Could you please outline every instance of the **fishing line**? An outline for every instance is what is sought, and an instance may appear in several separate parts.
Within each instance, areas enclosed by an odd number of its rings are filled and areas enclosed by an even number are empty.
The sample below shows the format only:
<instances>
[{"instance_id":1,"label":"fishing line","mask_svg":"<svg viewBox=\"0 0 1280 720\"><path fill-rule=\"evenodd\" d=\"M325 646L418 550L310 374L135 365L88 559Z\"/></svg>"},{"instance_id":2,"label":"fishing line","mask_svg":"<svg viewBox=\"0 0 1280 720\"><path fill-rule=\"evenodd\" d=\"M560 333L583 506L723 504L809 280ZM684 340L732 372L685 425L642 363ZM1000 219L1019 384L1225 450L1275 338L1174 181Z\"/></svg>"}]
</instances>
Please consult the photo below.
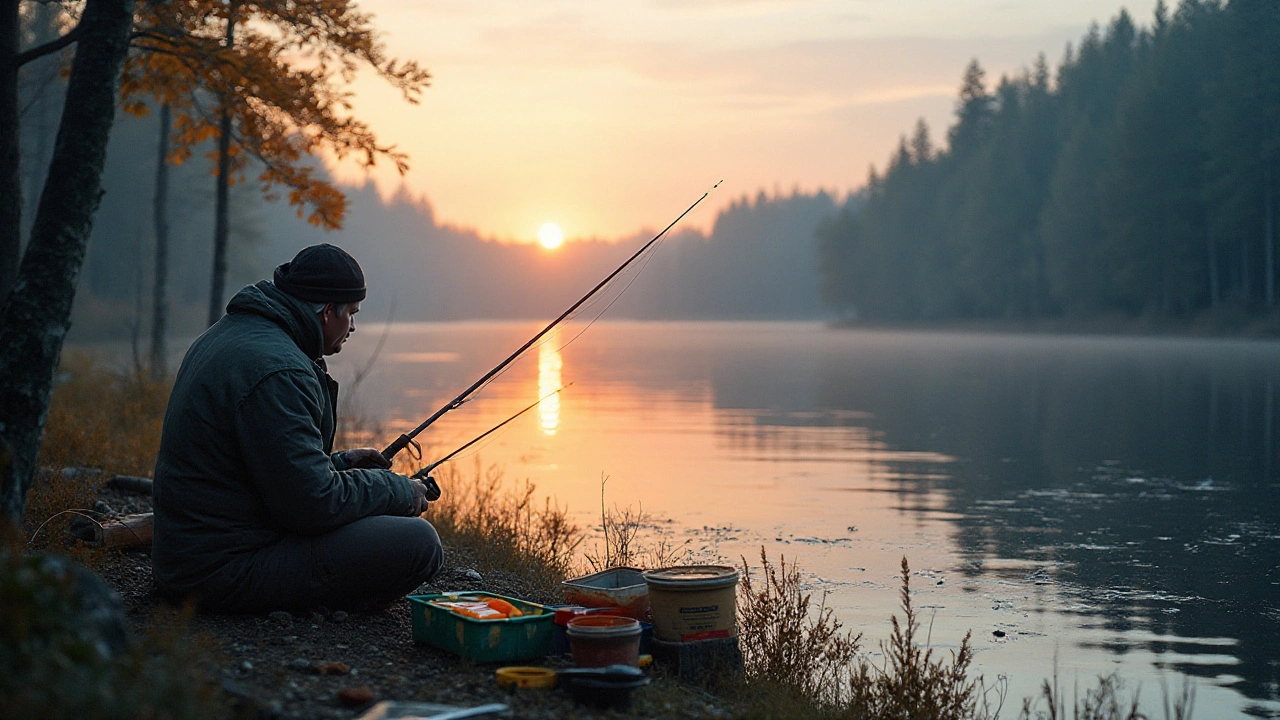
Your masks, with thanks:
<instances>
[{"instance_id":1,"label":"fishing line","mask_svg":"<svg viewBox=\"0 0 1280 720\"><path fill-rule=\"evenodd\" d=\"M429 479L430 472L435 468L446 462L454 459L464 451L493 434L548 399L562 392L574 383L568 383L549 393L540 397L534 402L504 420L433 463L420 469L412 477Z\"/></svg>"},{"instance_id":2,"label":"fishing line","mask_svg":"<svg viewBox=\"0 0 1280 720\"><path fill-rule=\"evenodd\" d=\"M660 242L669 231L724 181L720 181L704 193L662 230L565 311L505 359L469 387L410 432L401 435L390 445L382 451L383 458L390 460L401 450L410 444L419 433L446 413L459 407L480 388L484 387L507 368L559 324L576 312L601 290L607 287L635 261Z\"/></svg>"},{"instance_id":3,"label":"fishing line","mask_svg":"<svg viewBox=\"0 0 1280 720\"><path fill-rule=\"evenodd\" d=\"M629 288L649 264L659 248L665 240L665 238L646 252L642 263L627 282L625 286L589 322L576 334L557 349L557 353L563 350L575 341L601 317Z\"/></svg>"},{"instance_id":4,"label":"fishing line","mask_svg":"<svg viewBox=\"0 0 1280 720\"><path fill-rule=\"evenodd\" d=\"M560 352L575 341L602 317L623 295L645 270L667 238L664 236L641 253L636 259L640 261L634 268L629 268L600 287L600 293L564 318L564 324L575 320L591 308L603 302L615 286L625 280L625 284L578 332L557 348L555 352ZM460 407L472 401L491 384L503 376L517 364L527 358L530 350L538 349L553 341L549 332L531 346L515 361L494 375L477 388L473 395L456 404L455 407Z\"/></svg>"}]
</instances>

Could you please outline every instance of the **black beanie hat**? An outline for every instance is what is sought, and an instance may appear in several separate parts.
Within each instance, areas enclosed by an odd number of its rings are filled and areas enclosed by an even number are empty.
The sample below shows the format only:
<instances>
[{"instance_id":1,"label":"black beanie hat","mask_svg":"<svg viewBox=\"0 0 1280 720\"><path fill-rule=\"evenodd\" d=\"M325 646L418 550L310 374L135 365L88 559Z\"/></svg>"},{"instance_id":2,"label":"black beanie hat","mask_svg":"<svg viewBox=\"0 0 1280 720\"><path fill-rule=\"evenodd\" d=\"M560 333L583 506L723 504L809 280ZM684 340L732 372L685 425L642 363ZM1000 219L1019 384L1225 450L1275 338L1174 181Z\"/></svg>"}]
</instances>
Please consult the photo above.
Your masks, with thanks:
<instances>
[{"instance_id":1,"label":"black beanie hat","mask_svg":"<svg viewBox=\"0 0 1280 720\"><path fill-rule=\"evenodd\" d=\"M304 248L289 262L284 263L275 268L273 282L278 289L296 298L309 302L340 303L361 301L367 296L363 272L355 259L342 249L330 244L319 244Z\"/></svg>"}]
</instances>

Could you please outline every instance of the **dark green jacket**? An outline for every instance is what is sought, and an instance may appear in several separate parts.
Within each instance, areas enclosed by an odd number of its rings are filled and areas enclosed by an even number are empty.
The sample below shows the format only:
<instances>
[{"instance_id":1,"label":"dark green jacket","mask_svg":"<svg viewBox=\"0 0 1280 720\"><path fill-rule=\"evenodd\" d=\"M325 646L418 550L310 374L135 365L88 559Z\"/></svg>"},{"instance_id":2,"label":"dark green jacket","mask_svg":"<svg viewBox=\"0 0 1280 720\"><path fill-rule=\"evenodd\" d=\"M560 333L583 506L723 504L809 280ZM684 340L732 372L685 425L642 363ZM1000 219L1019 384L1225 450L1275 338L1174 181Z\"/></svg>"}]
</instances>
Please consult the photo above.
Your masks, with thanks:
<instances>
[{"instance_id":1,"label":"dark green jacket","mask_svg":"<svg viewBox=\"0 0 1280 720\"><path fill-rule=\"evenodd\" d=\"M311 308L264 281L241 290L228 304L228 313L191 345L178 373L166 413L154 477L155 516L152 561L157 590L170 595L217 592L239 585L246 563L236 561L289 535L317 535L372 515L412 515L413 491L409 478L381 469L348 469L340 454L332 455L338 385L324 371L320 321Z\"/></svg>"}]
</instances>

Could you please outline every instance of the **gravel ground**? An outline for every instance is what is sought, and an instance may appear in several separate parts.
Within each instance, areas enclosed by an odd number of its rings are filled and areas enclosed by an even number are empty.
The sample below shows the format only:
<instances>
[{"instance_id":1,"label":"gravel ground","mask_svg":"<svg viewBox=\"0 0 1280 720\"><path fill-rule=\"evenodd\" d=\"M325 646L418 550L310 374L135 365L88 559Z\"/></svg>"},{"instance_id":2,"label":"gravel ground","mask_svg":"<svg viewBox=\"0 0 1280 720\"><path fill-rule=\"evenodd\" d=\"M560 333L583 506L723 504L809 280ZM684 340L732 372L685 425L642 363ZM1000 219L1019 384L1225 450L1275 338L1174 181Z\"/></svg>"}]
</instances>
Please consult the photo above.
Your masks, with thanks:
<instances>
[{"instance_id":1,"label":"gravel ground","mask_svg":"<svg viewBox=\"0 0 1280 720\"><path fill-rule=\"evenodd\" d=\"M729 702L675 681L658 666L647 671L653 684L636 692L627 711L599 710L577 703L565 690L505 689L497 685L493 672L499 665L476 664L439 649L412 641L408 601L402 599L382 611L362 613L331 612L321 607L309 613L228 616L200 615L191 619L190 630L211 650L223 689L249 717L317 720L358 718L380 701L417 701L467 708L497 702L509 705L505 718L725 718L733 715ZM172 622L177 612L154 598L149 554L143 550L110 551L93 569L123 597L130 622L139 632L151 623ZM420 592L480 590L516 597L529 597L518 575L498 572L477 573L465 550L448 549L444 571ZM117 512L146 510L146 503L135 498L105 496L102 500ZM573 665L568 655L548 657L542 662L521 662L559 669Z\"/></svg>"}]
</instances>

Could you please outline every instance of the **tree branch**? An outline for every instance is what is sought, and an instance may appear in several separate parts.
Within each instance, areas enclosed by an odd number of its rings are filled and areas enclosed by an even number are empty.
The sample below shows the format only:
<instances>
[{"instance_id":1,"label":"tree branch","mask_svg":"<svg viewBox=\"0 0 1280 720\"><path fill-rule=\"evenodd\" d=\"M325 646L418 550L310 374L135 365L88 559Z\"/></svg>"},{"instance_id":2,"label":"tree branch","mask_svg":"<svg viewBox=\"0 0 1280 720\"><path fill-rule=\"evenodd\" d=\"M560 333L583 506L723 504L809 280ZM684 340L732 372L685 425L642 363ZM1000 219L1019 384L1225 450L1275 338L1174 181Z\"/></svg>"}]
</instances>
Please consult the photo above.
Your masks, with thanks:
<instances>
[{"instance_id":1,"label":"tree branch","mask_svg":"<svg viewBox=\"0 0 1280 720\"><path fill-rule=\"evenodd\" d=\"M15 65L19 67L31 61L49 54L55 53L79 40L82 34L82 26L78 24L71 31L55 40L29 49L15 55Z\"/></svg>"}]
</instances>

